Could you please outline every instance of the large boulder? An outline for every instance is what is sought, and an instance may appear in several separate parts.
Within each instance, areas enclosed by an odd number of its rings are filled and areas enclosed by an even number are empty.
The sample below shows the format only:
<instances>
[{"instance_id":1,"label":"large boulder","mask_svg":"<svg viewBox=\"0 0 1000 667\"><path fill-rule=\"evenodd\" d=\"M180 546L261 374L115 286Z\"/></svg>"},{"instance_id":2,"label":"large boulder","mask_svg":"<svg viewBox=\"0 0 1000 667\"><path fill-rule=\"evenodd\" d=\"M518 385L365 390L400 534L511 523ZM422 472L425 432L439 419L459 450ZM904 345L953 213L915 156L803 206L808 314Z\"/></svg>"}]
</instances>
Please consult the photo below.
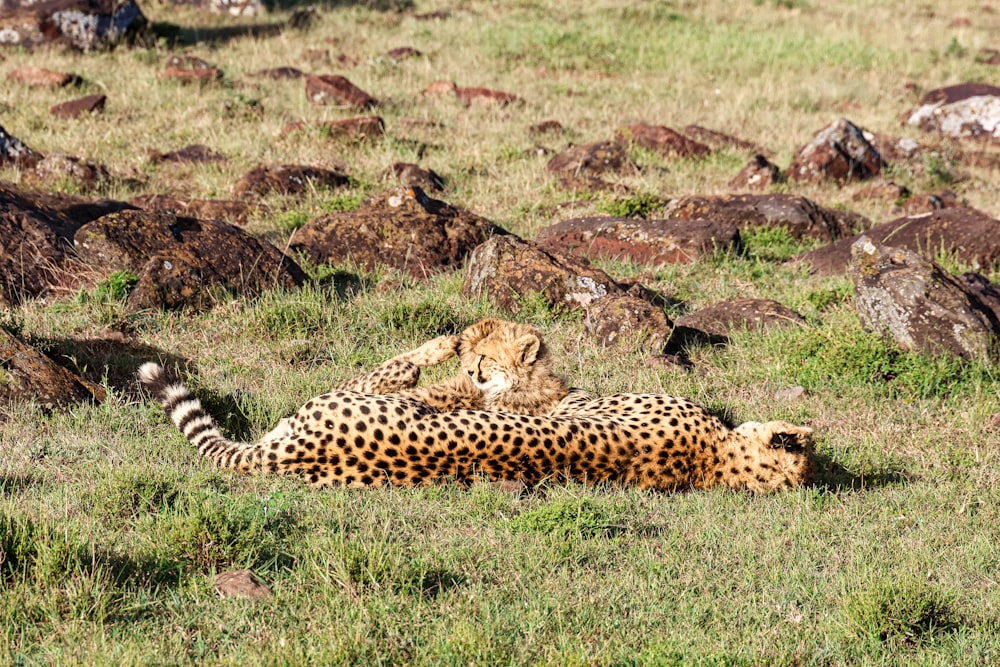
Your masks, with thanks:
<instances>
[{"instance_id":1,"label":"large boulder","mask_svg":"<svg viewBox=\"0 0 1000 667\"><path fill-rule=\"evenodd\" d=\"M146 39L149 24L135 0L47 0L38 2L26 0L6 0L0 11L0 44L30 48L45 43L59 43L84 51L109 48L123 42L128 43Z\"/></svg>"},{"instance_id":2,"label":"large boulder","mask_svg":"<svg viewBox=\"0 0 1000 667\"><path fill-rule=\"evenodd\" d=\"M379 265L387 265L421 279L438 272L460 268L471 251L493 235L506 233L492 222L466 210L429 197L417 186L394 188L373 197L357 210L334 213L312 221L295 231L289 242L290 251L301 253L317 264L353 262L370 270Z\"/></svg>"},{"instance_id":3,"label":"large boulder","mask_svg":"<svg viewBox=\"0 0 1000 667\"><path fill-rule=\"evenodd\" d=\"M937 252L943 252L972 267L987 267L1000 262L1000 221L976 209L965 207L951 207L911 216L902 217L873 227L863 233L878 244L886 243L918 253L932 260ZM813 273L819 275L842 275L847 268L851 255L851 247L860 236L853 236L802 254L792 261L796 264L808 263Z\"/></svg>"},{"instance_id":4,"label":"large boulder","mask_svg":"<svg viewBox=\"0 0 1000 667\"><path fill-rule=\"evenodd\" d=\"M931 132L937 132L953 138L981 138L993 140L1000 139L1000 88L988 84L976 83L965 83L932 90L927 93L913 109L906 116L906 124Z\"/></svg>"},{"instance_id":5,"label":"large boulder","mask_svg":"<svg viewBox=\"0 0 1000 667\"><path fill-rule=\"evenodd\" d=\"M704 219L732 224L743 230L765 227L780 227L786 229L793 238L831 240L852 234L871 225L863 216L849 212L822 207L803 197L786 194L737 194L716 196L687 196L672 200L664 210L666 218L684 220Z\"/></svg>"},{"instance_id":6,"label":"large boulder","mask_svg":"<svg viewBox=\"0 0 1000 667\"><path fill-rule=\"evenodd\" d=\"M936 264L907 249L882 245L863 235L851 247L852 256L849 271L855 290L854 302L859 316L865 329L888 336L904 350L954 354L966 359L987 362L995 359L1000 328L994 312L960 281Z\"/></svg>"},{"instance_id":7,"label":"large boulder","mask_svg":"<svg viewBox=\"0 0 1000 667\"><path fill-rule=\"evenodd\" d=\"M675 263L692 263L716 250L735 252L741 247L738 227L730 222L711 219L677 220L649 220L615 217L572 218L540 229L537 242L546 248L593 258L626 259L645 264L656 265Z\"/></svg>"},{"instance_id":8,"label":"large boulder","mask_svg":"<svg viewBox=\"0 0 1000 667\"><path fill-rule=\"evenodd\" d=\"M863 130L846 119L841 118L820 131L811 141L796 152L787 172L789 179L810 182L817 182L830 180L842 183L849 180L865 180L880 174L887 165L877 150L867 139Z\"/></svg>"},{"instance_id":9,"label":"large boulder","mask_svg":"<svg viewBox=\"0 0 1000 667\"><path fill-rule=\"evenodd\" d=\"M26 344L4 329L0 328L0 404L15 401L33 401L48 409L82 401L95 400L99 401L105 398L104 388L87 381L55 363L39 351Z\"/></svg>"},{"instance_id":10,"label":"large boulder","mask_svg":"<svg viewBox=\"0 0 1000 667\"><path fill-rule=\"evenodd\" d=\"M273 246L250 235L238 228L221 222L179 217L166 211L131 210L105 216L81 227L74 236L74 244L80 261L108 272L127 270L138 275L140 279L129 297L129 306L134 310L149 308L204 307L211 304L206 288L216 286L251 295L273 288L291 289L303 284L307 278L299 266Z\"/></svg>"}]
</instances>

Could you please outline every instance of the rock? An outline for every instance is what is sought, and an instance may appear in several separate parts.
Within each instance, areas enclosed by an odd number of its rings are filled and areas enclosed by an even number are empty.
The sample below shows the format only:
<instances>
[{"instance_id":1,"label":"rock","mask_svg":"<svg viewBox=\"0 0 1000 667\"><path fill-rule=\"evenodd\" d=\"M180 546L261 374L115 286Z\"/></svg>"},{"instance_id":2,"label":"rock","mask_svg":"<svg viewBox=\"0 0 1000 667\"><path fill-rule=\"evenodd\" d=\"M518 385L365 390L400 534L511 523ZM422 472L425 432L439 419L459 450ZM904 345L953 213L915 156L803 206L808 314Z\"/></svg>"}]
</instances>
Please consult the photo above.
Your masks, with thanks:
<instances>
[{"instance_id":1,"label":"rock","mask_svg":"<svg viewBox=\"0 0 1000 667\"><path fill-rule=\"evenodd\" d=\"M80 228L74 236L74 246L81 261L106 272L127 270L137 274L140 278L127 301L132 311L149 308L208 307L212 302L208 287L219 286L240 293L252 295L274 288L292 289L303 284L307 278L298 265L274 247L249 235L238 228L221 222L178 217L170 213L133 210L107 215Z\"/></svg>"},{"instance_id":2,"label":"rock","mask_svg":"<svg viewBox=\"0 0 1000 667\"><path fill-rule=\"evenodd\" d=\"M565 130L562 124L555 120L548 120L529 126L528 131L533 134L563 133Z\"/></svg>"},{"instance_id":3,"label":"rock","mask_svg":"<svg viewBox=\"0 0 1000 667\"><path fill-rule=\"evenodd\" d=\"M1000 88L991 85L979 83L963 83L930 91L920 101L917 106L908 113L905 121L908 125L930 132L937 132L953 138L981 138L995 140L1000 138Z\"/></svg>"},{"instance_id":4,"label":"rock","mask_svg":"<svg viewBox=\"0 0 1000 667\"><path fill-rule=\"evenodd\" d=\"M992 313L991 322L1000 322L1000 287L992 283L983 275L972 272L966 272L956 277L964 289L974 296L980 303Z\"/></svg>"},{"instance_id":5,"label":"rock","mask_svg":"<svg viewBox=\"0 0 1000 667\"><path fill-rule=\"evenodd\" d=\"M293 67L285 66L260 70L250 74L251 77L260 78L264 78L272 80L291 80L303 78L307 75L300 70Z\"/></svg>"},{"instance_id":6,"label":"rock","mask_svg":"<svg viewBox=\"0 0 1000 667\"><path fill-rule=\"evenodd\" d=\"M163 153L152 151L149 156L151 162L156 163L164 162L177 163L218 163L225 162L227 158L223 155L213 150L207 146L199 144L188 145L176 150Z\"/></svg>"},{"instance_id":7,"label":"rock","mask_svg":"<svg viewBox=\"0 0 1000 667\"><path fill-rule=\"evenodd\" d=\"M407 46L393 48L385 54L390 58L398 61L410 58L422 56L422 52L415 48Z\"/></svg>"},{"instance_id":8,"label":"rock","mask_svg":"<svg viewBox=\"0 0 1000 667\"><path fill-rule=\"evenodd\" d=\"M995 358L1000 327L993 312L955 278L934 263L907 249L880 245L868 236L862 236L852 245L849 273L855 288L854 302L860 319L866 330L889 337L904 350L928 352L932 354L951 353L966 359L989 363Z\"/></svg>"},{"instance_id":9,"label":"rock","mask_svg":"<svg viewBox=\"0 0 1000 667\"><path fill-rule=\"evenodd\" d=\"M623 175L634 175L638 173L638 168L631 159L622 145L616 142L608 141L571 147L553 157L547 164L548 171L555 173L566 173L578 176L598 176L608 173Z\"/></svg>"},{"instance_id":10,"label":"rock","mask_svg":"<svg viewBox=\"0 0 1000 667\"><path fill-rule=\"evenodd\" d=\"M831 240L854 234L856 230L870 227L870 222L862 216L853 213L822 207L805 198L787 194L739 194L718 196L691 196L675 199L668 204L664 212L665 218L681 220L703 219L732 224L743 230L761 227L782 227L795 239L813 238L823 240Z\"/></svg>"},{"instance_id":11,"label":"rock","mask_svg":"<svg viewBox=\"0 0 1000 667\"><path fill-rule=\"evenodd\" d=\"M468 258L462 292L465 297L486 298L496 307L512 314L520 313L524 300L531 298L539 298L556 311L582 310L595 301L609 296L625 296L626 292L606 273L592 266L588 260L574 255L544 249L535 243L508 234L494 236L476 248Z\"/></svg>"},{"instance_id":12,"label":"rock","mask_svg":"<svg viewBox=\"0 0 1000 667\"><path fill-rule=\"evenodd\" d=\"M289 123L282 129L282 134L285 135L308 128L318 128L321 134L337 139L353 139L358 140L379 138L385 134L385 127L383 119L377 116L367 116L333 121L310 123L300 121Z\"/></svg>"},{"instance_id":13,"label":"rock","mask_svg":"<svg viewBox=\"0 0 1000 667\"><path fill-rule=\"evenodd\" d=\"M397 187L373 197L359 209L334 213L312 221L295 231L288 243L291 252L300 252L316 264L352 262L371 270L380 265L387 265L418 278L424 278L435 273L459 268L472 250L492 235L505 232L493 223L468 211L428 197L419 187Z\"/></svg>"},{"instance_id":14,"label":"rock","mask_svg":"<svg viewBox=\"0 0 1000 667\"><path fill-rule=\"evenodd\" d=\"M672 325L662 309L645 300L628 295L610 295L590 302L584 309L583 328L591 338L604 347L624 345L631 346L641 345L655 351L662 350L671 333Z\"/></svg>"},{"instance_id":15,"label":"rock","mask_svg":"<svg viewBox=\"0 0 1000 667\"><path fill-rule=\"evenodd\" d=\"M1000 51L994 48L984 47L979 49L975 57L975 61L982 64L993 65L1000 65Z\"/></svg>"},{"instance_id":16,"label":"rock","mask_svg":"<svg viewBox=\"0 0 1000 667\"><path fill-rule=\"evenodd\" d=\"M160 210L170 212L181 217L190 217L205 220L219 220L233 224L242 225L246 222L251 212L251 206L244 201L236 200L183 199L159 195L143 195L132 199L130 203L139 208L152 211Z\"/></svg>"},{"instance_id":17,"label":"rock","mask_svg":"<svg viewBox=\"0 0 1000 667\"><path fill-rule=\"evenodd\" d=\"M29 346L4 329L0 327L0 402L7 403L14 401L25 402L33 401L50 410L54 408L84 401L103 401L106 397L106 392L102 387L89 382L55 363L40 352Z\"/></svg>"},{"instance_id":18,"label":"rock","mask_svg":"<svg viewBox=\"0 0 1000 667\"><path fill-rule=\"evenodd\" d=\"M307 76L305 83L306 95L310 102L320 105L331 104L340 104L362 109L366 109L378 106L379 102L373 97L342 76L336 75L319 75L317 76Z\"/></svg>"},{"instance_id":19,"label":"rock","mask_svg":"<svg viewBox=\"0 0 1000 667\"><path fill-rule=\"evenodd\" d=\"M33 87L57 88L82 84L82 78L75 74L59 72L39 67L23 66L8 72L8 79Z\"/></svg>"},{"instance_id":20,"label":"rock","mask_svg":"<svg viewBox=\"0 0 1000 667\"><path fill-rule=\"evenodd\" d=\"M806 395L806 391L804 387L797 385L778 390L774 394L774 399L779 402L784 403L788 403L796 401L800 399Z\"/></svg>"},{"instance_id":21,"label":"rock","mask_svg":"<svg viewBox=\"0 0 1000 667\"><path fill-rule=\"evenodd\" d=\"M86 113L99 113L103 112L107 97L102 94L95 94L51 106L48 112L57 117L63 119L75 119Z\"/></svg>"},{"instance_id":22,"label":"rock","mask_svg":"<svg viewBox=\"0 0 1000 667\"><path fill-rule=\"evenodd\" d=\"M697 330L717 339L729 339L734 332L741 330L754 330L769 331L775 328L794 324L805 325L805 320L799 315L779 302L767 299L744 298L719 302L680 317L675 322L676 326Z\"/></svg>"},{"instance_id":23,"label":"rock","mask_svg":"<svg viewBox=\"0 0 1000 667\"><path fill-rule=\"evenodd\" d=\"M386 175L390 175L402 184L407 185L416 185L426 190L443 191L445 182L443 178L432 170L420 168L418 164L398 162L390 166Z\"/></svg>"},{"instance_id":24,"label":"rock","mask_svg":"<svg viewBox=\"0 0 1000 667\"><path fill-rule=\"evenodd\" d=\"M908 188L903 185L898 184L890 180L877 183L859 190L852 194L852 200L856 201L873 200L886 200L894 202L901 201L909 197L911 193Z\"/></svg>"},{"instance_id":25,"label":"rock","mask_svg":"<svg viewBox=\"0 0 1000 667\"><path fill-rule=\"evenodd\" d=\"M0 13L0 45L10 45L30 48L45 43L59 43L84 51L109 48L121 43L147 42L149 24L135 0L50 0L42 2L7 0L6 11Z\"/></svg>"},{"instance_id":26,"label":"rock","mask_svg":"<svg viewBox=\"0 0 1000 667\"><path fill-rule=\"evenodd\" d=\"M194 82L205 83L218 80L223 77L223 73L220 69L197 57L188 55L184 56L174 55L169 58L161 75L163 78L172 79L184 82Z\"/></svg>"},{"instance_id":27,"label":"rock","mask_svg":"<svg viewBox=\"0 0 1000 667\"><path fill-rule=\"evenodd\" d=\"M31 183L51 187L68 182L81 189L90 189L110 180L110 174L105 166L100 164L91 162L78 157L59 154L52 154L38 161L31 171L25 172L26 179Z\"/></svg>"},{"instance_id":28,"label":"rock","mask_svg":"<svg viewBox=\"0 0 1000 667\"><path fill-rule=\"evenodd\" d=\"M928 213L946 208L957 208L966 206L954 192L946 189L933 193L924 193L912 196L907 199L903 205L903 209L907 216L912 216L924 213Z\"/></svg>"},{"instance_id":29,"label":"rock","mask_svg":"<svg viewBox=\"0 0 1000 667\"><path fill-rule=\"evenodd\" d=\"M931 260L937 252L947 253L964 264L975 267L987 267L1000 262L1000 221L972 208L959 207L936 210L930 213L903 217L872 227L864 233L876 244L891 243L895 246L919 253ZM846 271L851 255L851 247L860 236L855 235L805 253L793 259L793 264L809 263L812 273L818 275L841 275Z\"/></svg>"},{"instance_id":30,"label":"rock","mask_svg":"<svg viewBox=\"0 0 1000 667\"><path fill-rule=\"evenodd\" d=\"M689 157L704 156L711 152L710 148L706 145L688 138L666 126L638 123L618 129L615 135L615 140L624 145L636 145L642 148L667 156Z\"/></svg>"},{"instance_id":31,"label":"rock","mask_svg":"<svg viewBox=\"0 0 1000 667\"><path fill-rule=\"evenodd\" d=\"M693 263L718 249L727 252L736 252L740 247L739 230L735 224L709 219L681 220L647 220L611 217L592 217L569 219L541 229L536 240L542 247L591 258L627 259L641 264L658 265L677 263Z\"/></svg>"},{"instance_id":32,"label":"rock","mask_svg":"<svg viewBox=\"0 0 1000 667\"><path fill-rule=\"evenodd\" d=\"M748 163L728 184L729 188L735 190L765 190L773 185L783 183L786 179L780 168L773 164L763 155L758 153L753 156Z\"/></svg>"},{"instance_id":33,"label":"rock","mask_svg":"<svg viewBox=\"0 0 1000 667\"><path fill-rule=\"evenodd\" d=\"M506 106L521 101L519 97L513 94L501 91L478 87L460 87L449 81L434 81L422 93L427 94L433 94L452 93L463 105L468 106L474 104L486 106Z\"/></svg>"},{"instance_id":34,"label":"rock","mask_svg":"<svg viewBox=\"0 0 1000 667\"><path fill-rule=\"evenodd\" d=\"M26 145L19 139L11 135L0 124L0 167L11 166L22 168L30 168L36 164L42 157Z\"/></svg>"},{"instance_id":35,"label":"rock","mask_svg":"<svg viewBox=\"0 0 1000 667\"><path fill-rule=\"evenodd\" d=\"M346 185L350 182L350 178L341 172L323 168L299 165L279 165L277 166L260 166L245 174L234 187L234 195L241 198L249 196L263 196L272 192L284 194L300 194L313 187L337 188Z\"/></svg>"},{"instance_id":36,"label":"rock","mask_svg":"<svg viewBox=\"0 0 1000 667\"><path fill-rule=\"evenodd\" d=\"M760 147L755 143L697 125L692 124L683 127L683 134L688 137L706 145L711 149L734 148L766 156L770 156L773 152Z\"/></svg>"},{"instance_id":37,"label":"rock","mask_svg":"<svg viewBox=\"0 0 1000 667\"><path fill-rule=\"evenodd\" d=\"M809 144L805 145L796 152L787 173L790 179L799 181L816 182L831 180L842 183L849 180L865 180L880 174L887 165L882 157L875 148L865 137L863 130L847 120L842 118L820 131Z\"/></svg>"},{"instance_id":38,"label":"rock","mask_svg":"<svg viewBox=\"0 0 1000 667\"><path fill-rule=\"evenodd\" d=\"M243 598L258 601L273 597L272 590L249 570L218 572L215 581L215 588L221 597L228 597Z\"/></svg>"}]
</instances>

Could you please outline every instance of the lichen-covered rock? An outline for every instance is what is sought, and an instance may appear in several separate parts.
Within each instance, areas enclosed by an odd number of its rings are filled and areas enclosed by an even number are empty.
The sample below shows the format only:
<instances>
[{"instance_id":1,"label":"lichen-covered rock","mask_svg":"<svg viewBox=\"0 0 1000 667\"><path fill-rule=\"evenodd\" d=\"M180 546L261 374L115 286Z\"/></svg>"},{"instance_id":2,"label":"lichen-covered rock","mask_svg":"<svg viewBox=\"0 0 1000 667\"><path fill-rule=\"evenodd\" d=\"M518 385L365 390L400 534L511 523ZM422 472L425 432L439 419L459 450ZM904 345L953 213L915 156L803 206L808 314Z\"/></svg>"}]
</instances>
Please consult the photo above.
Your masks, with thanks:
<instances>
[{"instance_id":1,"label":"lichen-covered rock","mask_svg":"<svg viewBox=\"0 0 1000 667\"><path fill-rule=\"evenodd\" d=\"M261 196L274 192L285 194L302 194L312 187L336 188L349 184L350 177L339 171L318 167L302 165L277 165L275 166L259 166L243 176L234 187L234 193L236 197Z\"/></svg>"},{"instance_id":2,"label":"lichen-covered rock","mask_svg":"<svg viewBox=\"0 0 1000 667\"><path fill-rule=\"evenodd\" d=\"M595 301L610 295L624 296L625 292L611 276L593 266L584 258L556 251L549 251L532 242L508 234L495 236L476 248L468 259L462 291L464 295L476 298L488 298L496 307L515 314L521 311L524 300L531 298L540 298L548 305L558 311L582 309Z\"/></svg>"},{"instance_id":3,"label":"lichen-covered rock","mask_svg":"<svg viewBox=\"0 0 1000 667\"><path fill-rule=\"evenodd\" d=\"M0 327L0 402L7 403L13 401L33 401L47 409L88 400L102 401L106 394L102 387L89 382L57 364L37 350L26 344Z\"/></svg>"},{"instance_id":4,"label":"lichen-covered rock","mask_svg":"<svg viewBox=\"0 0 1000 667\"><path fill-rule=\"evenodd\" d=\"M83 226L74 234L74 245L81 262L108 272L127 270L139 275L140 279L129 299L130 308L137 309L153 307L172 308L183 306L201 307L207 305L205 288L216 286L251 295L273 288L291 289L302 285L307 278L299 266L273 246L250 235L238 228L221 222L182 218L168 212L132 210L105 216Z\"/></svg>"},{"instance_id":5,"label":"lichen-covered rock","mask_svg":"<svg viewBox=\"0 0 1000 667\"><path fill-rule=\"evenodd\" d=\"M794 239L812 238L823 240L831 240L853 234L858 230L867 228L871 223L861 215L822 207L803 197L785 194L738 194L718 196L689 196L676 199L670 202L663 212L667 218L684 220L707 219L732 224L743 230L765 227L780 227L786 229Z\"/></svg>"},{"instance_id":6,"label":"lichen-covered rock","mask_svg":"<svg viewBox=\"0 0 1000 667\"><path fill-rule=\"evenodd\" d=\"M773 185L785 182L786 178L778 166L769 161L766 156L758 153L753 156L748 163L729 183L728 187L733 190L765 190Z\"/></svg>"},{"instance_id":7,"label":"lichen-covered rock","mask_svg":"<svg viewBox=\"0 0 1000 667\"><path fill-rule=\"evenodd\" d=\"M743 298L719 302L679 317L676 321L676 325L698 330L714 337L729 338L735 330L761 330L766 331L782 326L806 324L804 318L779 302L767 299Z\"/></svg>"},{"instance_id":8,"label":"lichen-covered rock","mask_svg":"<svg viewBox=\"0 0 1000 667\"><path fill-rule=\"evenodd\" d=\"M862 235L851 247L852 254L849 271L855 290L854 301L860 319L867 330L890 337L900 347L909 351L921 351L934 354L951 353L967 359L988 363L995 359L999 333L993 312L959 281L936 264L909 250L877 244L870 236Z\"/></svg>"},{"instance_id":9,"label":"lichen-covered rock","mask_svg":"<svg viewBox=\"0 0 1000 667\"><path fill-rule=\"evenodd\" d=\"M24 168L29 168L35 165L42 157L16 137L11 135L0 125L0 167L7 166L12 166Z\"/></svg>"},{"instance_id":10,"label":"lichen-covered rock","mask_svg":"<svg viewBox=\"0 0 1000 667\"><path fill-rule=\"evenodd\" d=\"M810 142L797 151L787 172L789 179L808 182L818 182L828 180L843 182L850 180L865 180L880 174L887 165L877 150L867 139L863 130L849 121L842 118L820 131Z\"/></svg>"},{"instance_id":11,"label":"lichen-covered rock","mask_svg":"<svg viewBox=\"0 0 1000 667\"><path fill-rule=\"evenodd\" d=\"M613 141L607 141L571 147L553 157L547 164L548 171L555 173L566 173L574 175L591 176L598 176L609 173L621 175L633 175L638 173L638 168L630 158L622 145Z\"/></svg>"},{"instance_id":12,"label":"lichen-covered rock","mask_svg":"<svg viewBox=\"0 0 1000 667\"><path fill-rule=\"evenodd\" d=\"M538 233L537 242L544 247L591 258L605 258L626 259L645 264L656 265L675 263L691 263L717 250L735 252L741 247L738 227L732 223L710 219L680 220L649 220L613 217L593 217L566 220L543 228Z\"/></svg>"},{"instance_id":13,"label":"lichen-covered rock","mask_svg":"<svg viewBox=\"0 0 1000 667\"><path fill-rule=\"evenodd\" d=\"M355 85L345 77L337 75L318 75L307 77L305 81L306 95L310 102L320 105L333 104L340 104L362 109L366 109L378 106L379 101Z\"/></svg>"},{"instance_id":14,"label":"lichen-covered rock","mask_svg":"<svg viewBox=\"0 0 1000 667\"><path fill-rule=\"evenodd\" d=\"M25 181L34 186L52 187L65 183L70 183L82 190L88 190L110 180L111 176L108 170L104 165L86 160L75 156L53 153L43 158L36 163L33 169L25 173Z\"/></svg>"},{"instance_id":15,"label":"lichen-covered rock","mask_svg":"<svg viewBox=\"0 0 1000 667\"><path fill-rule=\"evenodd\" d=\"M907 116L906 123L925 131L936 132L955 138L981 138L991 140L1000 139L1000 87L979 83L964 83L933 90L927 93Z\"/></svg>"},{"instance_id":16,"label":"lichen-covered rock","mask_svg":"<svg viewBox=\"0 0 1000 667\"><path fill-rule=\"evenodd\" d=\"M604 347L620 346L642 346L653 351L661 351L670 336L673 326L663 309L648 301L629 295L620 295L616 294L592 301L584 309L583 327L590 337Z\"/></svg>"},{"instance_id":17,"label":"lichen-covered rock","mask_svg":"<svg viewBox=\"0 0 1000 667\"><path fill-rule=\"evenodd\" d=\"M689 138L666 126L637 123L617 129L615 136L616 141L625 145L634 145L670 157L695 157L708 155L711 151L710 147L702 143Z\"/></svg>"},{"instance_id":18,"label":"lichen-covered rock","mask_svg":"<svg viewBox=\"0 0 1000 667\"><path fill-rule=\"evenodd\" d=\"M333 213L312 221L295 231L289 242L290 250L303 254L316 264L353 262L370 270L379 265L389 266L421 279L432 274L459 268L472 250L492 235L505 232L492 222L466 210L429 197L418 186L394 188L374 196L358 210Z\"/></svg>"},{"instance_id":19,"label":"lichen-covered rock","mask_svg":"<svg viewBox=\"0 0 1000 667\"><path fill-rule=\"evenodd\" d=\"M132 43L146 38L149 24L135 0L50 0L43 2L30 2L22 0L8 0L6 10L0 13L0 44L30 48L43 43L60 43L82 51L98 50L112 47L120 43Z\"/></svg>"},{"instance_id":20,"label":"lichen-covered rock","mask_svg":"<svg viewBox=\"0 0 1000 667\"><path fill-rule=\"evenodd\" d=\"M931 260L938 251L949 254L959 261L970 266L986 268L1000 261L1000 222L980 211L965 207L953 207L896 219L873 227L863 233L877 243L891 243L894 247L905 248ZM859 236L852 236L800 255L793 260L793 264L808 264L812 273L819 275L842 275L847 268L851 255L851 247Z\"/></svg>"}]
</instances>

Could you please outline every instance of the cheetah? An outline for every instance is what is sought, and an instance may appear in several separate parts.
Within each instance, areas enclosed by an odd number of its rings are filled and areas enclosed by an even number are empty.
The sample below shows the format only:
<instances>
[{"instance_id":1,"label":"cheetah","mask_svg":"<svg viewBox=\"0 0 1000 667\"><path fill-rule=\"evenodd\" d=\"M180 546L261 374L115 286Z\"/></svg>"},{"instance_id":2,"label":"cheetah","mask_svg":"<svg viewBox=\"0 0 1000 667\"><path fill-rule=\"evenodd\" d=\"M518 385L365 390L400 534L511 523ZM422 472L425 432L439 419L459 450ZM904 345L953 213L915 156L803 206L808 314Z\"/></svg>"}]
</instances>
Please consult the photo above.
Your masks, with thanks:
<instances>
[{"instance_id":1,"label":"cheetah","mask_svg":"<svg viewBox=\"0 0 1000 667\"><path fill-rule=\"evenodd\" d=\"M745 423L732 429L701 407L681 398L656 394L620 394L598 398L570 390L547 414L532 415L464 408L444 411L405 393L371 393L391 387L380 376L396 372L382 368L344 383L341 388L311 399L254 444L234 442L224 436L186 386L168 381L163 367L149 361L138 370L140 380L197 450L221 468L246 473L257 471L299 475L316 488L338 485L360 487L429 485L449 480L466 483L479 479L535 485L546 480L575 480L589 484L622 484L667 491L721 486L761 493L812 483L815 474L811 429L779 421ZM437 340L433 345L393 359L414 366L458 350L457 340ZM487 361L475 355L465 374L483 368ZM515 354L525 354L515 345Z\"/></svg>"}]
</instances>

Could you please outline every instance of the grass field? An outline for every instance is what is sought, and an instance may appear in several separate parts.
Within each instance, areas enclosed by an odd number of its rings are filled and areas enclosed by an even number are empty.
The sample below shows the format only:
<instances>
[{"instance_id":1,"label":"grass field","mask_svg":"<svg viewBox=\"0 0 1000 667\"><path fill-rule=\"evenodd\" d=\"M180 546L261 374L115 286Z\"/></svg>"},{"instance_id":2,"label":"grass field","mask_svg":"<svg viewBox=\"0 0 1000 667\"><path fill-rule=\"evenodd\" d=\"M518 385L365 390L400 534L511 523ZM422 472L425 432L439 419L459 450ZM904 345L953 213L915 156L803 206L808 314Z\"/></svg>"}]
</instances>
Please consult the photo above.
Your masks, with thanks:
<instances>
[{"instance_id":1,"label":"grass field","mask_svg":"<svg viewBox=\"0 0 1000 667\"><path fill-rule=\"evenodd\" d=\"M491 487L312 491L295 478L239 477L212 469L133 385L133 370L150 358L189 361L188 381L231 435L252 439L332 384L434 336L504 312L460 296L461 274L420 282L381 270L346 292L326 284L252 299L222 294L208 312L128 313L115 284L94 285L0 314L0 324L109 388L106 402L47 414L33 405L4 406L0 420L0 663L16 665L537 664L576 665L991 665L1000 661L1000 400L995 369L902 353L861 330L847 278L816 278L778 262L810 247L769 232L747 236L747 253L657 269L614 261L600 264L615 277L635 278L677 301L672 317L736 295L777 299L806 317L806 325L770 334L740 333L726 348L692 347L693 372L647 364L648 350L598 348L583 335L580 318L534 306L521 317L544 329L562 375L593 392L652 391L686 396L737 421L783 419L815 428L820 470L817 486L763 497L721 490L670 494L552 484L520 495ZM536 148L609 139L617 127L640 121L680 128L692 122L762 144L781 166L818 130L842 115L867 129L921 138L898 119L928 89L966 81L996 82L1000 69L976 61L1000 29L1000 11L975 2L776 1L496 3L475 0L459 3L418 2L399 11L346 2L320 8L315 28L277 33L259 30L288 18L287 9L254 19L225 18L149 3L142 8L155 22L177 25L184 43L92 54L3 51L0 124L41 153L63 152L103 162L118 178L99 193L122 199L149 192L227 198L237 178L260 163L345 164L356 184L295 199L272 196L246 228L283 248L292 230L323 212L349 207L386 187L383 171L395 161L419 162L449 179L443 197L530 239L544 224L658 198L721 192L750 156L726 149L704 160L677 160L637 151L641 173L621 179L638 199L568 194L553 183ZM312 106L299 82L250 78L253 71L284 65L344 76L382 101L387 136L372 142L339 143L313 131L280 136L286 122L358 116L350 109ZM914 193L949 186L971 205L1000 215L996 172L958 167L898 176ZM471 107L420 92L438 79L514 92L525 101L504 109ZM889 221L892 202L851 200L860 186L781 186L823 204ZM78 73L86 81L81 92L30 89L7 82L6 72L25 63ZM182 51L222 67L223 81L199 88L158 77L168 55ZM274 590L265 602L218 598L212 587L216 572L249 567ZM106 113L70 123L49 117L48 106L91 91L108 94ZM147 151L170 151L192 143L203 143L229 157L219 165L151 163ZM527 127L554 118L568 128L563 136L537 138ZM395 46L416 46L424 55L397 63L383 54ZM799 384L807 393L792 403L777 401L774 392ZM450 8L448 19L420 21L414 14ZM341 52L358 60L351 68L336 63ZM110 344L108 330L124 333L126 343ZM19 183L23 174L5 169L0 178ZM455 371L448 365L427 375L432 380Z\"/></svg>"}]
</instances>

